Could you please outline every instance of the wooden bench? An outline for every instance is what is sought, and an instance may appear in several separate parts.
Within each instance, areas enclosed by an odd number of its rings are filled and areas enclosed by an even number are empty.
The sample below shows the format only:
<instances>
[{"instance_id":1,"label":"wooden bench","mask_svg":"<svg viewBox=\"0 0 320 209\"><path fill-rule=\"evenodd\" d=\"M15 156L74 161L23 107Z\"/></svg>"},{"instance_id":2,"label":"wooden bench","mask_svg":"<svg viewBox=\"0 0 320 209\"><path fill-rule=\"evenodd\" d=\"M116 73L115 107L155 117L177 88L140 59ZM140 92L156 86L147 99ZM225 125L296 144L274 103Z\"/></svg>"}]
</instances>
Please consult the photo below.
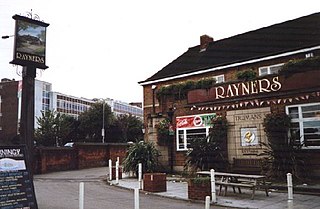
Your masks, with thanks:
<instances>
[{"instance_id":1,"label":"wooden bench","mask_svg":"<svg viewBox=\"0 0 320 209\"><path fill-rule=\"evenodd\" d=\"M262 165L263 159L249 158L233 158L232 171L233 172L237 173L256 174L260 174L262 170Z\"/></svg>"}]
</instances>

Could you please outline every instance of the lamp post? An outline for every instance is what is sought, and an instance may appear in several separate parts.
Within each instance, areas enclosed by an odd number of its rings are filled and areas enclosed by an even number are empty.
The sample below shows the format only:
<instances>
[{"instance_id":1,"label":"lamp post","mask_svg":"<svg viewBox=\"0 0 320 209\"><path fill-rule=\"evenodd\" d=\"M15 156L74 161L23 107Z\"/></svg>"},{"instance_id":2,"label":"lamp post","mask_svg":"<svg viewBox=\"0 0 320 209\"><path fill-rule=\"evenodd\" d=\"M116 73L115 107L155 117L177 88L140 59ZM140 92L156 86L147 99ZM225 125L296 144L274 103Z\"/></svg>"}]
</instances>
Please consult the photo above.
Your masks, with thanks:
<instances>
[{"instance_id":1,"label":"lamp post","mask_svg":"<svg viewBox=\"0 0 320 209\"><path fill-rule=\"evenodd\" d=\"M103 110L102 123L102 143L106 142L105 141L105 121L104 123L105 119L105 101L103 101L103 105L101 106L103 106Z\"/></svg>"}]
</instances>

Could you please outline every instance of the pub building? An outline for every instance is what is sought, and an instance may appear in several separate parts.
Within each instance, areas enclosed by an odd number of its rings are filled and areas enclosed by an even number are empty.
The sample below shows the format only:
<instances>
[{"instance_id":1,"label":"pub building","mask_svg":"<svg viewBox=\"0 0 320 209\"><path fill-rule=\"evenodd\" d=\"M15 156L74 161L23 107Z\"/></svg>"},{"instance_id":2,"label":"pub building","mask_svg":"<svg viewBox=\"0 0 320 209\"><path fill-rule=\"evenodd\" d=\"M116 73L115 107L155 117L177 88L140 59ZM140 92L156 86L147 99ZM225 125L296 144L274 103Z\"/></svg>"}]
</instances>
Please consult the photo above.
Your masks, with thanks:
<instances>
[{"instance_id":1,"label":"pub building","mask_svg":"<svg viewBox=\"0 0 320 209\"><path fill-rule=\"evenodd\" d=\"M300 134L300 142L304 144L302 150L309 159L308 171L314 176L320 176L320 111L320 13L315 13L310 15L265 27L227 38L215 41L208 35L200 36L200 45L192 47L146 80L138 83L143 86L144 100L144 114L145 136L146 141L154 142L161 153L160 161L171 171L183 171L186 160L186 154L190 146L189 140L195 136L208 136L211 119L221 115L227 118L228 124L227 140L226 144L228 161L232 165L236 159L246 159L253 162L261 158L260 154L264 148L259 142L268 142L264 129L263 122L266 115L272 113L285 113L291 116L293 131ZM158 133L159 122L169 118L170 124L170 136L163 141ZM188 83L205 83L211 79L215 82L211 85L188 88Z\"/></svg>"}]
</instances>

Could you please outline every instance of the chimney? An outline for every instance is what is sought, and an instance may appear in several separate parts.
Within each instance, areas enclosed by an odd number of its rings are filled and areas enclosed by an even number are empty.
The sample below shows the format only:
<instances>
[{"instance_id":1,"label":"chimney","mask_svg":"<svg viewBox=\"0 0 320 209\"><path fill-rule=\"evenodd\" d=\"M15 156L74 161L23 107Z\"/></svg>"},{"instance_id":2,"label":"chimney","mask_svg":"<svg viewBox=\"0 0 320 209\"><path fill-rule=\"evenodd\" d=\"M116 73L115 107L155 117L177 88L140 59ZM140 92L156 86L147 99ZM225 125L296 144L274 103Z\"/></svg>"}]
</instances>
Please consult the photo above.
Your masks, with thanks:
<instances>
[{"instance_id":1,"label":"chimney","mask_svg":"<svg viewBox=\"0 0 320 209\"><path fill-rule=\"evenodd\" d=\"M200 52L201 52L205 51L209 44L209 43L214 41L213 38L207 35L204 35L200 36Z\"/></svg>"}]
</instances>

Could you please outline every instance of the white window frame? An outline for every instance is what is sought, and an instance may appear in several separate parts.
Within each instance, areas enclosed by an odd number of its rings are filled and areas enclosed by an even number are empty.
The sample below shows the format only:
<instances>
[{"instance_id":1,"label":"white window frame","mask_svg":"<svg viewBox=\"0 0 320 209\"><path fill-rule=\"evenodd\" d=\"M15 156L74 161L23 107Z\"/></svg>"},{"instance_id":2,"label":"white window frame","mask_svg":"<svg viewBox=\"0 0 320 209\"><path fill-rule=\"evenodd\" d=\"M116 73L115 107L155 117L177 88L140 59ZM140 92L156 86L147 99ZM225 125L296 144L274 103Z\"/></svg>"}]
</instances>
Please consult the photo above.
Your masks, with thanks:
<instances>
[{"instance_id":1,"label":"white window frame","mask_svg":"<svg viewBox=\"0 0 320 209\"><path fill-rule=\"evenodd\" d=\"M177 151L186 151L191 148L188 148L187 139L187 130L205 129L206 129L206 136L210 135L209 134L209 132L210 126L206 126L208 127L203 127L187 128L177 128L176 133L176 147ZM179 131L183 131L183 148L180 148L179 139Z\"/></svg>"},{"instance_id":2,"label":"white window frame","mask_svg":"<svg viewBox=\"0 0 320 209\"><path fill-rule=\"evenodd\" d=\"M319 105L320 105L320 103L309 103L307 104L302 104L286 106L286 114L290 115L289 114L289 108L292 108L297 107L298 109L298 118L295 118L291 119L291 122L294 123L299 123L300 138L300 142L303 143L304 143L304 129L303 122L314 121L320 121L320 117L319 120L317 117L307 118L303 118L302 113L302 107L308 106ZM305 146L304 144L303 148L306 149L320 149L320 146Z\"/></svg>"},{"instance_id":3,"label":"white window frame","mask_svg":"<svg viewBox=\"0 0 320 209\"><path fill-rule=\"evenodd\" d=\"M276 67L280 67L284 65L284 63L279 63L281 64L278 64L266 66L259 67L259 76L263 76L273 74L277 74L273 72L272 73L271 68ZM264 70L266 69L267 71L266 75L265 73L263 74L262 75L261 71Z\"/></svg>"},{"instance_id":4,"label":"white window frame","mask_svg":"<svg viewBox=\"0 0 320 209\"><path fill-rule=\"evenodd\" d=\"M214 76L214 78L216 81L216 83L224 83L225 81L225 79L224 74L222 74L220 75ZM220 82L219 79L219 78L222 78Z\"/></svg>"}]
</instances>

